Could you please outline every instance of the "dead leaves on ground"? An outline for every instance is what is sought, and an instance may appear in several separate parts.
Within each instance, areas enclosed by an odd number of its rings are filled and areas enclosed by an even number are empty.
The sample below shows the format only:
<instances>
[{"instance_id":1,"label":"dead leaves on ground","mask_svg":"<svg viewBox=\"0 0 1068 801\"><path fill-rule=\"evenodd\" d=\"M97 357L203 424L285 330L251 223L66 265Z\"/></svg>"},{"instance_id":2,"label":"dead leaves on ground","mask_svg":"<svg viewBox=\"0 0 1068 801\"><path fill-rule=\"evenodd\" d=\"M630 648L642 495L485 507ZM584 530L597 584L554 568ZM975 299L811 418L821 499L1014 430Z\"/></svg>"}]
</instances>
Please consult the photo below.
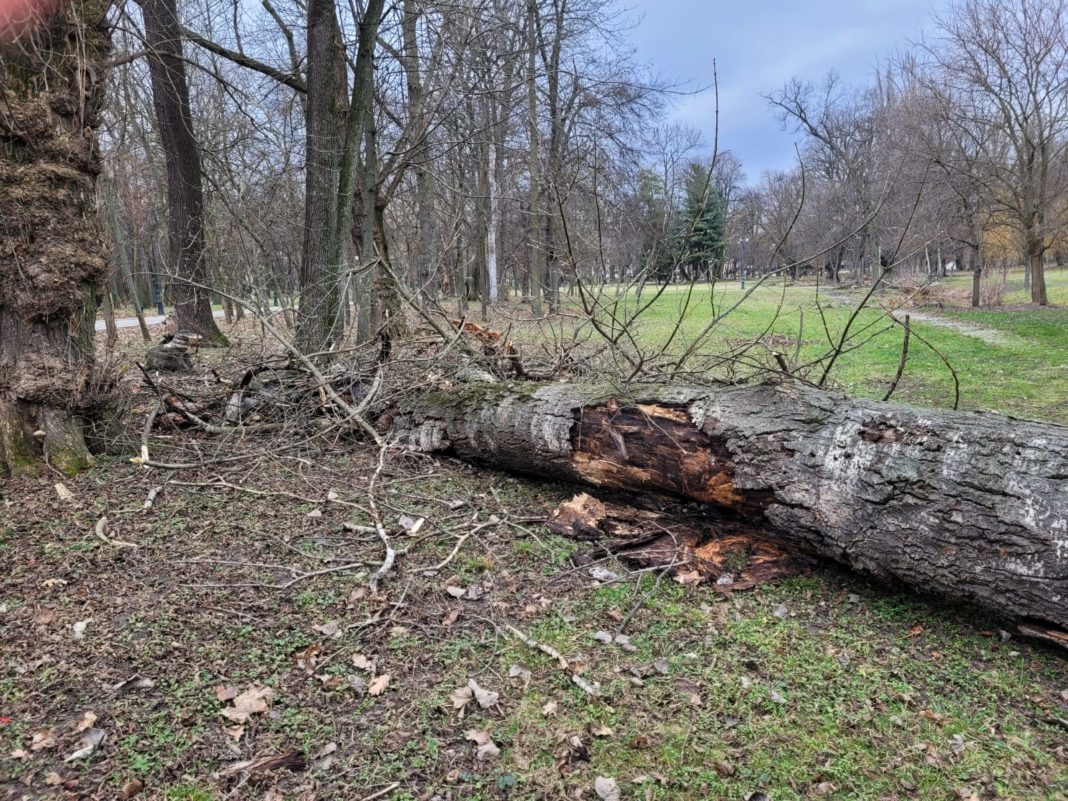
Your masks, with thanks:
<instances>
[{"instance_id":1,"label":"dead leaves on ground","mask_svg":"<svg viewBox=\"0 0 1068 801\"><path fill-rule=\"evenodd\" d=\"M471 729L464 734L466 739L475 743L477 747L476 752L476 758L480 761L484 761L497 758L500 754L500 748L493 742L489 733L485 731Z\"/></svg>"},{"instance_id":2,"label":"dead leaves on ground","mask_svg":"<svg viewBox=\"0 0 1068 801\"><path fill-rule=\"evenodd\" d=\"M598 777L594 780L594 789L598 797L603 801L621 801L621 792L617 782L614 778L604 777Z\"/></svg>"},{"instance_id":3,"label":"dead leaves on ground","mask_svg":"<svg viewBox=\"0 0 1068 801\"><path fill-rule=\"evenodd\" d=\"M98 747L106 740L106 734L102 729L94 728L86 728L80 742L80 747L75 751L65 758L64 762L70 762L86 758L93 754Z\"/></svg>"},{"instance_id":4,"label":"dead leaves on ground","mask_svg":"<svg viewBox=\"0 0 1068 801\"><path fill-rule=\"evenodd\" d=\"M78 734L77 748L64 758L64 762L68 763L84 759L93 754L106 741L106 731L94 726L98 719L97 713L87 710L71 727L74 733ZM12 759L24 761L31 759L31 752L35 754L57 748L61 735L52 729L43 729L32 734L29 752L22 748L16 748L9 754ZM61 783L61 779L55 783Z\"/></svg>"},{"instance_id":5,"label":"dead leaves on ground","mask_svg":"<svg viewBox=\"0 0 1068 801\"><path fill-rule=\"evenodd\" d=\"M237 725L224 728L225 732L236 741L241 739L244 733L245 725L254 715L267 713L274 698L274 690L269 687L261 687L251 686L246 690L238 695L232 688L216 688L216 697L223 702L231 700L233 704L220 710L220 714Z\"/></svg>"},{"instance_id":6,"label":"dead leaves on ground","mask_svg":"<svg viewBox=\"0 0 1068 801\"><path fill-rule=\"evenodd\" d=\"M458 711L462 719L466 707L472 700L476 701L479 707L483 709L491 708L498 703L500 696L498 692L488 690L482 687L472 677L466 685L457 689L449 696L454 711Z\"/></svg>"}]
</instances>

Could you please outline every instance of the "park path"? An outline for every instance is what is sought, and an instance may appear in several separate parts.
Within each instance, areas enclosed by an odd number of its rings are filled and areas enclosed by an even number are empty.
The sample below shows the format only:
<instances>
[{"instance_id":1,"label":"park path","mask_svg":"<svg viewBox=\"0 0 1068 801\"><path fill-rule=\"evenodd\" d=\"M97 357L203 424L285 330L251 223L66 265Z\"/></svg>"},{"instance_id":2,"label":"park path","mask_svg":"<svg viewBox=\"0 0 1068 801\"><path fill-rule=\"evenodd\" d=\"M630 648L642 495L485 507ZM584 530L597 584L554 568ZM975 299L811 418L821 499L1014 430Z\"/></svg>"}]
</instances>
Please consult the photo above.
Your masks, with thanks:
<instances>
[{"instance_id":1,"label":"park path","mask_svg":"<svg viewBox=\"0 0 1068 801\"><path fill-rule=\"evenodd\" d=\"M1008 346L1021 341L1020 337L970 322L947 317L924 310L910 309L905 311L910 317L910 321L918 321L930 325L954 331L980 340L988 344L1000 346Z\"/></svg>"},{"instance_id":2,"label":"park path","mask_svg":"<svg viewBox=\"0 0 1068 801\"><path fill-rule=\"evenodd\" d=\"M897 316L909 315L911 322L921 322L925 324L953 331L982 341L987 344L998 346L1010 346L1025 341L1021 337L974 323L945 316L929 310L910 308L897 309ZM838 303L855 307L856 301L847 295L831 291L823 290L823 294Z\"/></svg>"},{"instance_id":3,"label":"park path","mask_svg":"<svg viewBox=\"0 0 1068 801\"><path fill-rule=\"evenodd\" d=\"M138 321L136 317L129 317L127 318L115 318L116 327L120 329L138 327ZM148 326L152 326L162 324L166 319L166 315L145 315L145 321ZM95 320L95 332L101 332L106 330L106 324L104 320ZM217 318L222 318L226 315L223 310L215 310L212 315Z\"/></svg>"}]
</instances>

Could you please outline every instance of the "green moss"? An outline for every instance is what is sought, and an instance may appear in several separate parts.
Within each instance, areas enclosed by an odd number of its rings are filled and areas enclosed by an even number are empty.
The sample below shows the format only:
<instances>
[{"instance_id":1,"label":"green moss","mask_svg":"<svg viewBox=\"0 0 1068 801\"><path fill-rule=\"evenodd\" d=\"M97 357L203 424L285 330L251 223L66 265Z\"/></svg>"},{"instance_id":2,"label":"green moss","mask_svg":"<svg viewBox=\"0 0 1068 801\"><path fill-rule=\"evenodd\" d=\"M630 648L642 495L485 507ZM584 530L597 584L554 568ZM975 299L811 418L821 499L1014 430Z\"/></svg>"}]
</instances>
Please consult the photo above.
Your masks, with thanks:
<instances>
[{"instance_id":1,"label":"green moss","mask_svg":"<svg viewBox=\"0 0 1068 801\"><path fill-rule=\"evenodd\" d=\"M70 477L74 477L84 470L94 465L95 461L86 449L82 454L75 451L65 452L57 456L53 455L51 462L53 466L64 474Z\"/></svg>"},{"instance_id":2,"label":"green moss","mask_svg":"<svg viewBox=\"0 0 1068 801\"><path fill-rule=\"evenodd\" d=\"M15 411L11 409L2 409L0 413L0 469L4 469L13 476L27 476L37 474L41 468L40 457L36 453L33 445L26 435Z\"/></svg>"}]
</instances>

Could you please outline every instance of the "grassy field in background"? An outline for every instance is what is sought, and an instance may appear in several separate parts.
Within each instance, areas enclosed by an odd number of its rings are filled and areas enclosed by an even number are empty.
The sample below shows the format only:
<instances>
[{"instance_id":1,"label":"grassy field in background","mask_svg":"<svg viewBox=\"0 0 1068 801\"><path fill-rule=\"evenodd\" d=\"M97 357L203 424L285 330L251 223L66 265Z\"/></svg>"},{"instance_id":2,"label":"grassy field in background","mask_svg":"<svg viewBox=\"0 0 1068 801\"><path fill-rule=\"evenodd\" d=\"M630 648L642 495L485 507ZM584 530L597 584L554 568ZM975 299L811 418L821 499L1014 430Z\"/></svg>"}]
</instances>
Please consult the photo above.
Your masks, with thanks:
<instances>
[{"instance_id":1,"label":"grassy field in background","mask_svg":"<svg viewBox=\"0 0 1068 801\"><path fill-rule=\"evenodd\" d=\"M940 356L920 341L920 337L948 358L960 377L962 408L991 410L1010 415L1068 423L1068 308L1008 308L1001 310L921 310L929 314L969 323L1002 333L998 343L926 322L912 321L914 336L896 399L920 405L943 407L953 405L953 379ZM785 354L792 363L804 365L829 352L828 334L836 342L853 311L842 296L829 297L812 286L784 286L780 283L759 287L718 323L700 351L710 355L760 336L769 348ZM876 335L863 347L840 356L831 375L833 386L861 397L882 397L899 364L904 329L890 322L876 306L859 313L852 330L868 330L861 338ZM694 289L674 352L683 349L710 321L743 298L743 292L736 282L718 284L713 292L705 285ZM687 301L686 287L672 287L638 320L637 335L644 344L661 343L670 335ZM1068 271L1050 275L1050 293L1054 303L1068 300ZM820 317L820 306L827 324L826 331Z\"/></svg>"}]
</instances>

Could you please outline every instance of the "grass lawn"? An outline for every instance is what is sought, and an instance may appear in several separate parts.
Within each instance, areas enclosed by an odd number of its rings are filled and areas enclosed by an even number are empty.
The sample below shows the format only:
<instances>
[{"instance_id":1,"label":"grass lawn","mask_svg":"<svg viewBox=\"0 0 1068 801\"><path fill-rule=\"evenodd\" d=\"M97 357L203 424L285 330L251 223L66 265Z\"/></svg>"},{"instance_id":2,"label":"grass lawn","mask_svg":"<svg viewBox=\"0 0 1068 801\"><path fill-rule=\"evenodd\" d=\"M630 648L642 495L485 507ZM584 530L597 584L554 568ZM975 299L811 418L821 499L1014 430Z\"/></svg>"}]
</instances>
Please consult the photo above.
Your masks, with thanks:
<instances>
[{"instance_id":1,"label":"grass lawn","mask_svg":"<svg viewBox=\"0 0 1068 801\"><path fill-rule=\"evenodd\" d=\"M1068 268L1047 267L1045 275L1049 302L1054 305L1068 305ZM1008 271L1005 287L1006 292L1002 302L1006 305L1014 305L1031 304L1030 290L1025 287L1024 273L1022 269ZM960 274L950 274L945 280L948 285L968 292L970 296L972 277L970 273ZM992 276L984 276L984 280L996 282L1001 280L1000 273Z\"/></svg>"},{"instance_id":2,"label":"grass lawn","mask_svg":"<svg viewBox=\"0 0 1068 801\"><path fill-rule=\"evenodd\" d=\"M938 353L918 341L920 336L945 356L957 371L961 386L961 408L993 411L1022 417L1068 423L1068 308L946 313L954 318L968 320L1010 334L998 345L960 332L917 321L911 323L915 332L903 378L894 396L898 401L944 408L953 404L953 378ZM813 286L784 287L780 284L759 287L742 303L716 325L701 352L715 355L726 346L745 342L762 335L767 347L753 352L767 362L769 349L781 352L793 363L805 365L828 352L828 334L836 342L852 311L841 299L818 295ZM861 338L875 335L864 347L844 354L835 365L830 384L854 395L881 398L895 373L900 359L903 330L890 322L877 310L865 310L858 316L852 331L867 331ZM713 297L704 285L690 295L684 287L672 287L640 319L638 337L645 343L659 343L669 336L685 307L686 316L673 351L680 352L710 321L744 297L736 281L717 286ZM807 372L810 378L819 379L819 368ZM820 319L819 306L823 306L826 332Z\"/></svg>"}]
</instances>

